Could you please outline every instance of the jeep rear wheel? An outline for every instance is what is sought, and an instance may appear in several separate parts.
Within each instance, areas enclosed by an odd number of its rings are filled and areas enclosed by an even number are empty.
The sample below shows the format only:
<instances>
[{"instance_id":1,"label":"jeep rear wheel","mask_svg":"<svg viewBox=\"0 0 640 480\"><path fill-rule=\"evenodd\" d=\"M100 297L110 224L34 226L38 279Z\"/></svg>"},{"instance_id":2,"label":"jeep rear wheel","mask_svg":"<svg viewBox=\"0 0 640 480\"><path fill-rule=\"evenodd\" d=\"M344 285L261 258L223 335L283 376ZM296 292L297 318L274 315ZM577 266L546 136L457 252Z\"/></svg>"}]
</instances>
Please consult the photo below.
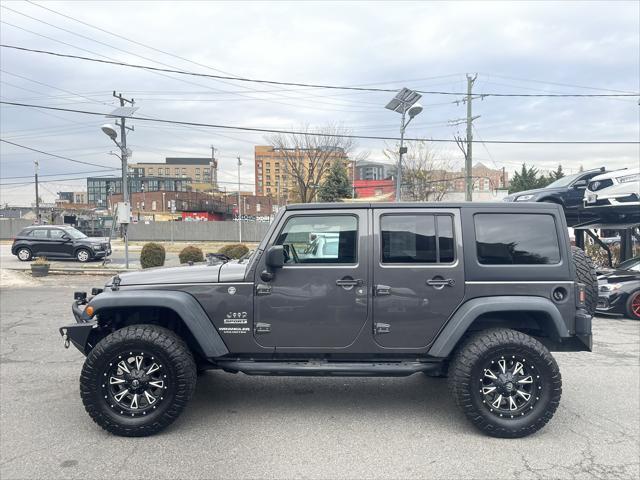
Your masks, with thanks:
<instances>
[{"instance_id":1,"label":"jeep rear wheel","mask_svg":"<svg viewBox=\"0 0 640 480\"><path fill-rule=\"evenodd\" d=\"M486 434L497 437L514 438L527 436L542 428L552 417L558 407L561 395L561 378L557 364L547 349L535 339L520 332L506 329L491 329L474 334L461 345L455 354L449 369L449 387L457 405L461 407L468 419Z\"/></svg>"},{"instance_id":2,"label":"jeep rear wheel","mask_svg":"<svg viewBox=\"0 0 640 480\"><path fill-rule=\"evenodd\" d=\"M101 340L89 354L83 367L80 382L80 392L86 410L95 422L104 429L114 434L124 436L147 436L158 432L173 422L180 414L193 394L196 382L196 366L192 355L185 342L171 331L161 327L148 325L135 325L118 330Z\"/></svg>"},{"instance_id":3,"label":"jeep rear wheel","mask_svg":"<svg viewBox=\"0 0 640 480\"><path fill-rule=\"evenodd\" d=\"M585 284L585 307L589 315L594 315L598 298L598 286L597 275L592 259L581 249L572 245L572 255L576 271L576 281Z\"/></svg>"}]
</instances>

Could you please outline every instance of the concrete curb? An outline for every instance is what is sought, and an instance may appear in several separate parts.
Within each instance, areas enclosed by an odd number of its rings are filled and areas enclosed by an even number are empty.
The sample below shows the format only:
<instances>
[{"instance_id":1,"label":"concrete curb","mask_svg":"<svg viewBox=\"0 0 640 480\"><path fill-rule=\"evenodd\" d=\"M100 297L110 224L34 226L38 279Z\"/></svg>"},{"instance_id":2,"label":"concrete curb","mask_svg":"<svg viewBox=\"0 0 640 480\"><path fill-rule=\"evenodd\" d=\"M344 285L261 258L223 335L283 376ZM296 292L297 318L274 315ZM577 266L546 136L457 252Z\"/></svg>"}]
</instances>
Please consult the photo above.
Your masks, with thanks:
<instances>
[{"instance_id":1,"label":"concrete curb","mask_svg":"<svg viewBox=\"0 0 640 480\"><path fill-rule=\"evenodd\" d=\"M100 269L62 268L50 268L48 275L72 275L76 274L93 275L114 275L118 273L138 271L135 269L130 269L128 270L124 268L114 269ZM3 267L3 269L19 272L30 273L30 269L21 268Z\"/></svg>"}]
</instances>

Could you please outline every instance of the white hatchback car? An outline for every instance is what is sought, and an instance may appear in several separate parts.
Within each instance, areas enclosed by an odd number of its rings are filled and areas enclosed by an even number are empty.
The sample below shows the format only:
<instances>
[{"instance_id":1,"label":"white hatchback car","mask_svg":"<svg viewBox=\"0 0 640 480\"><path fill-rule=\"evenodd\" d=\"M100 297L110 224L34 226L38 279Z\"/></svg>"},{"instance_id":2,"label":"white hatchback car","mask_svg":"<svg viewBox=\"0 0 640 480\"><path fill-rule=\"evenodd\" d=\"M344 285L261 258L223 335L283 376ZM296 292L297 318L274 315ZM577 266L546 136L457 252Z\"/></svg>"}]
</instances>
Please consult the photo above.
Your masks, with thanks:
<instances>
[{"instance_id":1,"label":"white hatchback car","mask_svg":"<svg viewBox=\"0 0 640 480\"><path fill-rule=\"evenodd\" d=\"M640 168L626 169L608 172L594 177L589 181L584 194L584 202L585 208L610 207L630 207L636 210L640 204Z\"/></svg>"}]
</instances>

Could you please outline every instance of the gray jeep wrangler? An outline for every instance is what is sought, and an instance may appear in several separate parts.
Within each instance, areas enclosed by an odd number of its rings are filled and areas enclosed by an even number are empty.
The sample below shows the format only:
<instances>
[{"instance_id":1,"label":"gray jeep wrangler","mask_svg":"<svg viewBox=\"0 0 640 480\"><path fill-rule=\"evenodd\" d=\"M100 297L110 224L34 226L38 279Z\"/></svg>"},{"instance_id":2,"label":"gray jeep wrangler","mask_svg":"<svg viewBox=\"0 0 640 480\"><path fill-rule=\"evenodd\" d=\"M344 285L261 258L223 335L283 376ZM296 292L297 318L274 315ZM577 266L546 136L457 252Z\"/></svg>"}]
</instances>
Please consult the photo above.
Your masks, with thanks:
<instances>
[{"instance_id":1,"label":"gray jeep wrangler","mask_svg":"<svg viewBox=\"0 0 640 480\"><path fill-rule=\"evenodd\" d=\"M120 436L146 436L162 430L179 416L194 392L198 372L209 368L253 375L403 376L419 373L448 378L451 394L470 421L487 434L500 437L521 437L537 431L551 419L561 398L561 375L550 351L591 351L591 321L597 295L595 271L582 251L571 247L561 206L553 204L337 204L290 205L281 209L261 244L246 258L132 272L113 277L103 288L93 288L91 297L77 291L72 309L77 323L59 329L67 346L72 343L87 356L80 376L80 393L87 412L100 427Z\"/></svg>"}]
</instances>

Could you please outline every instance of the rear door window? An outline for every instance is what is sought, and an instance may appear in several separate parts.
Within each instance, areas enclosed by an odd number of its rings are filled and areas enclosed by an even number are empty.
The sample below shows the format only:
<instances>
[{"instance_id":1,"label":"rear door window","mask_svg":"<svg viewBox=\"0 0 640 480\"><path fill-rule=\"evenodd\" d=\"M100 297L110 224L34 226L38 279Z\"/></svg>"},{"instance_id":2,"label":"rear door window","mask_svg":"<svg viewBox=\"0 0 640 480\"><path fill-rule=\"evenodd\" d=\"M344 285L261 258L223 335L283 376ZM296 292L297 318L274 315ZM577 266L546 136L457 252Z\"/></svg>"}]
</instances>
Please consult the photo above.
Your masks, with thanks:
<instances>
[{"instance_id":1,"label":"rear door window","mask_svg":"<svg viewBox=\"0 0 640 480\"><path fill-rule=\"evenodd\" d=\"M555 221L552 215L544 214L503 214L483 213L474 215L476 235L476 247L479 264L492 265L525 265L558 264L560 260L560 251Z\"/></svg>"},{"instance_id":2,"label":"rear door window","mask_svg":"<svg viewBox=\"0 0 640 480\"><path fill-rule=\"evenodd\" d=\"M44 239L48 238L48 230L46 229L34 229L32 232L31 236L35 238Z\"/></svg>"},{"instance_id":3,"label":"rear door window","mask_svg":"<svg viewBox=\"0 0 640 480\"><path fill-rule=\"evenodd\" d=\"M392 214L380 216L382 263L416 264L435 263L452 263L454 259L453 222L451 215L439 215L423 214L401 215Z\"/></svg>"}]
</instances>

